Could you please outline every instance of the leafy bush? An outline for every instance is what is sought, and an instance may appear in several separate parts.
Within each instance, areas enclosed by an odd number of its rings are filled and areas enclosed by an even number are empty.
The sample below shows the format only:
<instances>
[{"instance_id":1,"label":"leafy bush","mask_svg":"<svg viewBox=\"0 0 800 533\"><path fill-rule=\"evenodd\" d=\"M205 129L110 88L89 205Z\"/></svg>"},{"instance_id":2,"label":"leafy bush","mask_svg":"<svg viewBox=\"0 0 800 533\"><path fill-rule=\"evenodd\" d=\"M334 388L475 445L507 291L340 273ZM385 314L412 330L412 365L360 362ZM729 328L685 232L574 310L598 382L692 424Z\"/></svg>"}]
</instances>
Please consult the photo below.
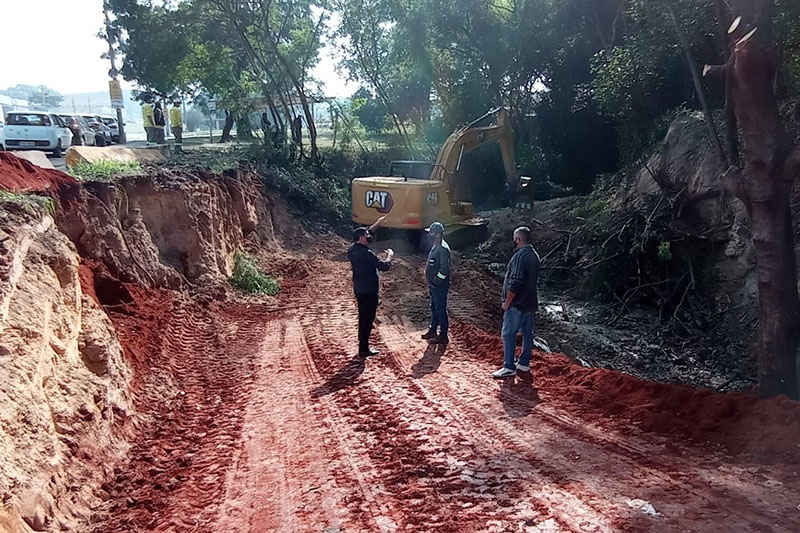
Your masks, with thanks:
<instances>
[{"instance_id":1,"label":"leafy bush","mask_svg":"<svg viewBox=\"0 0 800 533\"><path fill-rule=\"evenodd\" d=\"M135 162L99 161L91 163L87 162L82 162L70 168L69 173L78 179L92 181L111 181L126 175L134 174L140 172L142 168L140 163Z\"/></svg>"},{"instance_id":2,"label":"leafy bush","mask_svg":"<svg viewBox=\"0 0 800 533\"><path fill-rule=\"evenodd\" d=\"M280 284L278 280L268 275L259 269L253 257L243 252L236 252L234 270L230 279L230 283L235 287L244 292L251 294L260 294L273 295L277 294L280 289Z\"/></svg>"}]
</instances>

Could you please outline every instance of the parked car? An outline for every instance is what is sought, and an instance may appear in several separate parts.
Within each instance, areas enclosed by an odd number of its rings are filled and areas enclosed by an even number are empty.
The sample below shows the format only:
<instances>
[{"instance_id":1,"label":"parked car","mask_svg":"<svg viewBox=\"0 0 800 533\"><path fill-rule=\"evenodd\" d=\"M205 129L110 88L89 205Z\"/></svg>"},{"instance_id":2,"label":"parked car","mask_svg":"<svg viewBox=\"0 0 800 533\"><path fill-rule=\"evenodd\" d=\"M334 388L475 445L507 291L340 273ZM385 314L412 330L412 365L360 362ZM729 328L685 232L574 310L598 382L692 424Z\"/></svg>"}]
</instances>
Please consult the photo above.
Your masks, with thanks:
<instances>
[{"instance_id":1,"label":"parked car","mask_svg":"<svg viewBox=\"0 0 800 533\"><path fill-rule=\"evenodd\" d=\"M112 140L115 143L119 143L119 125L117 119L113 117L109 117L101 116L103 123L111 130Z\"/></svg>"},{"instance_id":2,"label":"parked car","mask_svg":"<svg viewBox=\"0 0 800 533\"><path fill-rule=\"evenodd\" d=\"M66 124L72 133L72 145L96 145L95 131L82 116L76 115L59 115Z\"/></svg>"},{"instance_id":3,"label":"parked car","mask_svg":"<svg viewBox=\"0 0 800 533\"><path fill-rule=\"evenodd\" d=\"M5 125L2 131L2 144L9 150L34 150L51 151L56 157L60 157L63 150L71 144L72 134L67 126L58 115L44 112L26 111L24 112L12 112L7 115Z\"/></svg>"},{"instance_id":4,"label":"parked car","mask_svg":"<svg viewBox=\"0 0 800 533\"><path fill-rule=\"evenodd\" d=\"M2 133L4 126L4 121L2 116L0 114L0 151L4 150L4 147L2 139Z\"/></svg>"},{"instance_id":5,"label":"parked car","mask_svg":"<svg viewBox=\"0 0 800 533\"><path fill-rule=\"evenodd\" d=\"M96 146L106 146L112 144L112 137L111 130L104 123L98 115L81 115L89 124L95 132L96 142Z\"/></svg>"}]
</instances>

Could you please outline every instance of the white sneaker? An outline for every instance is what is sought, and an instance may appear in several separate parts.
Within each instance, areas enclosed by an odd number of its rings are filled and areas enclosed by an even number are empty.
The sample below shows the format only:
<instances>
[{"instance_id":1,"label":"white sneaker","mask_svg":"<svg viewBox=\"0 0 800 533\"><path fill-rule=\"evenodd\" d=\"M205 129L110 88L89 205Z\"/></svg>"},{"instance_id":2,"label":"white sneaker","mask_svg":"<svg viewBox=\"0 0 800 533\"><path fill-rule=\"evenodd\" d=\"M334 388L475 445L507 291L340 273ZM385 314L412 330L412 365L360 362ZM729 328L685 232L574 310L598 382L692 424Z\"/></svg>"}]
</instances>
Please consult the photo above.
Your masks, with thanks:
<instances>
[{"instance_id":1,"label":"white sneaker","mask_svg":"<svg viewBox=\"0 0 800 533\"><path fill-rule=\"evenodd\" d=\"M525 372L529 372L530 370L530 366L526 365L522 365L518 363L516 365L516 369L519 371Z\"/></svg>"},{"instance_id":2,"label":"white sneaker","mask_svg":"<svg viewBox=\"0 0 800 533\"><path fill-rule=\"evenodd\" d=\"M506 378L508 377L512 377L516 375L516 370L512 370L504 367L492 373L492 377L498 379Z\"/></svg>"}]
</instances>

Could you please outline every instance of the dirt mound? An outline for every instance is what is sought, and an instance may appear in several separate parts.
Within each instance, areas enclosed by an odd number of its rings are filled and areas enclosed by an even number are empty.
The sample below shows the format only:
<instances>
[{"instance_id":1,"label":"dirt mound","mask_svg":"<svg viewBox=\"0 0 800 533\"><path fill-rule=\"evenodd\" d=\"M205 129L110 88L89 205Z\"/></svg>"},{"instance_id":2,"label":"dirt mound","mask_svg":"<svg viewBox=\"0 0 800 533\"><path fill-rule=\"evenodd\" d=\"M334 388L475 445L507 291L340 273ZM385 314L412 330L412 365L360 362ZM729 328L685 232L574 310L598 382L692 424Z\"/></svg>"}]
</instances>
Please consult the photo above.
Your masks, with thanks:
<instances>
[{"instance_id":1,"label":"dirt mound","mask_svg":"<svg viewBox=\"0 0 800 533\"><path fill-rule=\"evenodd\" d=\"M66 174L57 170L41 168L26 160L19 158L8 152L0 152L0 188L14 192L52 192L60 188L75 188L78 184L77 180Z\"/></svg>"},{"instance_id":2,"label":"dirt mound","mask_svg":"<svg viewBox=\"0 0 800 533\"><path fill-rule=\"evenodd\" d=\"M671 385L642 380L616 371L585 367L564 355L537 351L532 361L532 371L538 386L579 406L589 405L605 414L628 421L645 430L671 435L681 435L700 443L712 443L722 445L732 451L752 454L765 461L800 463L800 451L797 446L797 439L800 434L800 403L785 398L759 399L751 395L736 393L719 394L709 390L679 385ZM497 361L497 354L502 353L502 343L498 336L491 334L476 326L462 323L457 326L458 339L478 358Z\"/></svg>"}]
</instances>

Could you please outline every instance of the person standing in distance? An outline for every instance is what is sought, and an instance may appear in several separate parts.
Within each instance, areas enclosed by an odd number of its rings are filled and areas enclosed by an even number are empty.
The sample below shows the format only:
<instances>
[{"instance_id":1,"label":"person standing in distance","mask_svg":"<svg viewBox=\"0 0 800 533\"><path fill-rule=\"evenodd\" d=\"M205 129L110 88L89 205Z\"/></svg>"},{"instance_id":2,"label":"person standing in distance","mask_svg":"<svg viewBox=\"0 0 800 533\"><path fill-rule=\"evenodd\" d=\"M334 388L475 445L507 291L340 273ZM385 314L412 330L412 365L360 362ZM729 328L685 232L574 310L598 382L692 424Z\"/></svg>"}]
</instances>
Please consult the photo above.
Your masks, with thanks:
<instances>
[{"instance_id":1,"label":"person standing in distance","mask_svg":"<svg viewBox=\"0 0 800 533\"><path fill-rule=\"evenodd\" d=\"M529 372L533 344L534 324L534 313L538 307L538 298L537 285L540 260L538 253L530 243L531 230L523 226L514 229L513 238L516 250L507 267L502 292L502 305L504 315L501 333L504 350L504 362L502 368L492 373L493 378L505 378L515 376L518 371ZM522 351L519 361L515 363L516 336L519 331L523 335Z\"/></svg>"},{"instance_id":2,"label":"person standing in distance","mask_svg":"<svg viewBox=\"0 0 800 533\"><path fill-rule=\"evenodd\" d=\"M448 244L443 237L445 229L443 224L439 222L433 222L428 229L434 240L433 246L429 253L425 273L429 289L431 314L431 320L428 332L421 336L431 344L449 344L448 328L449 324L447 312L447 301L450 284L451 251Z\"/></svg>"},{"instance_id":3,"label":"person standing in distance","mask_svg":"<svg viewBox=\"0 0 800 533\"><path fill-rule=\"evenodd\" d=\"M362 357L379 355L380 351L370 348L369 341L379 301L379 271L389 271L394 254L393 249L387 249L385 259L379 258L368 246L374 240L371 231L379 225L386 216L379 218L370 228L360 227L354 230L352 236L353 243L348 249L347 254L352 266L353 287L358 307L358 338L359 344L358 355Z\"/></svg>"},{"instance_id":4,"label":"person standing in distance","mask_svg":"<svg viewBox=\"0 0 800 533\"><path fill-rule=\"evenodd\" d=\"M141 109L142 110L143 126L145 130L147 143L149 145L155 143L155 128L154 117L153 96L149 93L144 93L142 98L144 102Z\"/></svg>"},{"instance_id":5,"label":"person standing in distance","mask_svg":"<svg viewBox=\"0 0 800 533\"><path fill-rule=\"evenodd\" d=\"M169 111L170 125L172 133L175 139L175 147L177 151L181 151L183 139L182 137L183 129L183 120L180 99L174 97L172 104L173 104Z\"/></svg>"}]
</instances>

